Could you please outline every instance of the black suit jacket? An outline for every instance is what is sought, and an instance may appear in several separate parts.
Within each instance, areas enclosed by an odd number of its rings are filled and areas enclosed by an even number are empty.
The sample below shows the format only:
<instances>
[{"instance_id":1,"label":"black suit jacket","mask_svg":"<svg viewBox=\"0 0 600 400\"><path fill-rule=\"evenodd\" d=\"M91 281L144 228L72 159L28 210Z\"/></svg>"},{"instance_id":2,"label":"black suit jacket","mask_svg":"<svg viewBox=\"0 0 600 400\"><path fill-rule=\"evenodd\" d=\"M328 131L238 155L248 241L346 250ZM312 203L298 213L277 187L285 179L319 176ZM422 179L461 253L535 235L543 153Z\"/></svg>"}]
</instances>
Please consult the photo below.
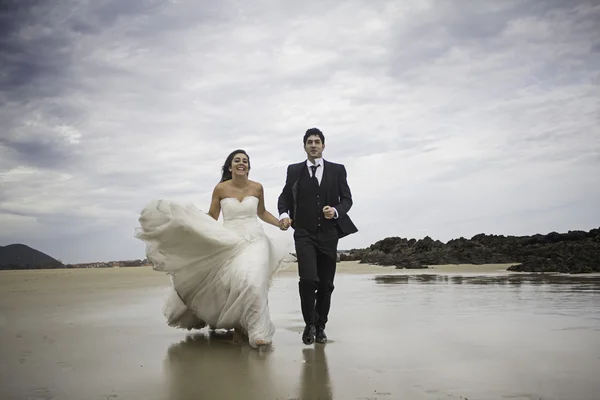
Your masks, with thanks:
<instances>
[{"instance_id":1,"label":"black suit jacket","mask_svg":"<svg viewBox=\"0 0 600 400\"><path fill-rule=\"evenodd\" d=\"M323 160L323 166L324 170L321 185L326 185L326 204L336 209L339 217L335 220L339 238L341 238L358 231L348 214L353 202L350 188L347 182L347 173L344 165ZM292 221L292 228L295 228L295 217L297 205L297 192L298 182L301 174L308 174L308 169L306 161L289 165L287 169L286 183L278 200L278 208L279 214L288 213Z\"/></svg>"}]
</instances>

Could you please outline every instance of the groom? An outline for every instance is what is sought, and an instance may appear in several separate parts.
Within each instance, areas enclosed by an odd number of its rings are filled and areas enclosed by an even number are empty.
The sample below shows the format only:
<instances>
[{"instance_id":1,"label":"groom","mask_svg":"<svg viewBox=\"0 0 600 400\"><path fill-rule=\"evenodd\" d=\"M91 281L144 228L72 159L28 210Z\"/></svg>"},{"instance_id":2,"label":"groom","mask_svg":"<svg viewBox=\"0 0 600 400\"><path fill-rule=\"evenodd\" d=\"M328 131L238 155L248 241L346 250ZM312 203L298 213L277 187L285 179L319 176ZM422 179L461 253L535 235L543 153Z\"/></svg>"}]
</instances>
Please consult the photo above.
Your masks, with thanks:
<instances>
[{"instance_id":1,"label":"groom","mask_svg":"<svg viewBox=\"0 0 600 400\"><path fill-rule=\"evenodd\" d=\"M285 186L278 200L278 210L280 214L280 229L287 230L291 225L294 230L294 237L299 274L299 291L303 317L306 325L302 337L304 344L325 343L327 339L325 328L328 318L336 268L338 239L358 231L347 214L353 203L350 189L347 182L347 174L344 166L324 160L321 155L325 147L325 137L318 128L307 129L303 139L304 147L308 160L288 166Z\"/></svg>"}]
</instances>

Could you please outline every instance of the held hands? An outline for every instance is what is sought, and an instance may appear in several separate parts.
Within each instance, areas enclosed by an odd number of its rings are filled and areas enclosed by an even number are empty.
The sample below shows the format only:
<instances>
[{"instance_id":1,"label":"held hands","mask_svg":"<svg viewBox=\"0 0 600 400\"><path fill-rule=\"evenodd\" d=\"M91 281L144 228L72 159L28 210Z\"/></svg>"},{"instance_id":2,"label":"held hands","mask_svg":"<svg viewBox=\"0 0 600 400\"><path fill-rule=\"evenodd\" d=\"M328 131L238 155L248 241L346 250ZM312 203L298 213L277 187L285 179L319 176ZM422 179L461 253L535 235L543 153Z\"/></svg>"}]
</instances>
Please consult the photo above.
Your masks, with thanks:
<instances>
[{"instance_id":1,"label":"held hands","mask_svg":"<svg viewBox=\"0 0 600 400\"><path fill-rule=\"evenodd\" d=\"M280 229L285 231L286 230L290 227L292 220L289 218L284 218L279 221L279 227Z\"/></svg>"},{"instance_id":2,"label":"held hands","mask_svg":"<svg viewBox=\"0 0 600 400\"><path fill-rule=\"evenodd\" d=\"M333 219L335 215L335 209L329 206L325 206L323 209L323 212L326 219Z\"/></svg>"}]
</instances>

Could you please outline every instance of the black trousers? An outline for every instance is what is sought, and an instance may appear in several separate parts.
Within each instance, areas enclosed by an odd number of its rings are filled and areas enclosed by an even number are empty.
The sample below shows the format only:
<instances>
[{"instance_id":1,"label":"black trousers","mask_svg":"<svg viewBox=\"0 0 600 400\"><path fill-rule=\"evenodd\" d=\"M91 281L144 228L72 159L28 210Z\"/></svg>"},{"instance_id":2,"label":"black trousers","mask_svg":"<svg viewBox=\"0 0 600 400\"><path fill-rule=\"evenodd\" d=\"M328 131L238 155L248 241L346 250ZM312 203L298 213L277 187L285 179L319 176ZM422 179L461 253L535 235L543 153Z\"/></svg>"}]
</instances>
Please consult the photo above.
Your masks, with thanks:
<instances>
[{"instance_id":1,"label":"black trousers","mask_svg":"<svg viewBox=\"0 0 600 400\"><path fill-rule=\"evenodd\" d=\"M338 237L336 228L324 230L319 228L315 233L301 228L296 228L294 232L296 255L298 260L299 282L299 291L301 303L301 308L304 320L307 325L313 324L325 328L328 318L331 302L331 296L334 289L334 280L336 269Z\"/></svg>"}]
</instances>

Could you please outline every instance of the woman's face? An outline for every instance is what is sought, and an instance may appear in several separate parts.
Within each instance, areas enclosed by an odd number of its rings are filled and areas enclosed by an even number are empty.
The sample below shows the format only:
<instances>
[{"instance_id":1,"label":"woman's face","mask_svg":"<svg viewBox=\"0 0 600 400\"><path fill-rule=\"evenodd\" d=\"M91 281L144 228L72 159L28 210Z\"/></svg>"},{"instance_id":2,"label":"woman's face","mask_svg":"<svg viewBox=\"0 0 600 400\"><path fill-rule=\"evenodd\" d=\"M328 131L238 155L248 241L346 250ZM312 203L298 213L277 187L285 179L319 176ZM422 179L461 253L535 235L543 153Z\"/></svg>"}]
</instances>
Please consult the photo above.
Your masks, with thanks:
<instances>
[{"instance_id":1,"label":"woman's face","mask_svg":"<svg viewBox=\"0 0 600 400\"><path fill-rule=\"evenodd\" d=\"M232 175L247 176L249 172L250 167L249 166L249 162L248 158L245 154L239 153L235 154L232 160L231 167Z\"/></svg>"}]
</instances>

